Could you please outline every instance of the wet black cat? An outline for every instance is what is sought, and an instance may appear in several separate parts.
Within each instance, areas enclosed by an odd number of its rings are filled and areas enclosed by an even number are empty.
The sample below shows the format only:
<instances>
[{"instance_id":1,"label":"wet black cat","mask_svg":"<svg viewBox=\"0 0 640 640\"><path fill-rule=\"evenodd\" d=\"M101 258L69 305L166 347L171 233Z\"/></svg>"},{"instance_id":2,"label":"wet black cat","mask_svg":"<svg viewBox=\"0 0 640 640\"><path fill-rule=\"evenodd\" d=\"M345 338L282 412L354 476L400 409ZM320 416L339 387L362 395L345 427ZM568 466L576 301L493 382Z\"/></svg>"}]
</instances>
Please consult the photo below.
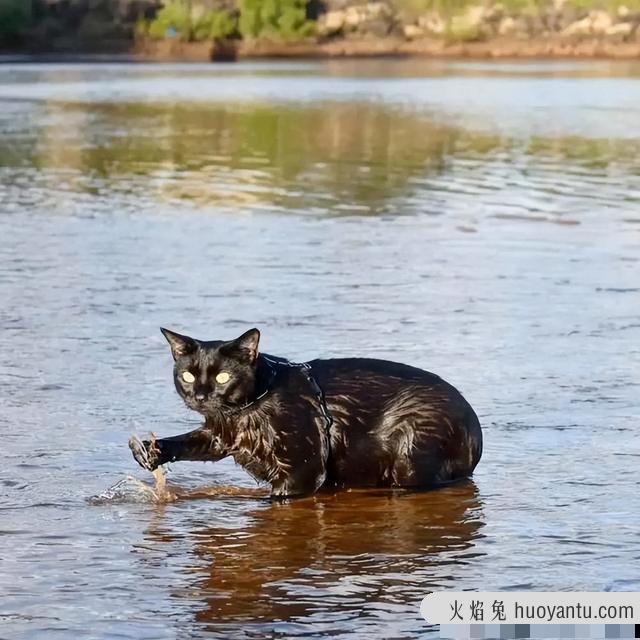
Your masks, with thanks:
<instances>
[{"instance_id":1,"label":"wet black cat","mask_svg":"<svg viewBox=\"0 0 640 640\"><path fill-rule=\"evenodd\" d=\"M432 373L389 361L356 358L315 360L297 365L280 358L258 353L259 331L254 328L233 341L201 341L163 329L175 359L174 374L175 387L187 406L206 417L202 427L182 435L130 445L135 458L144 467L151 470L164 463L180 460L218 460L230 456L256 478L271 484L273 496L289 496L313 493L320 488L371 487L431 487L469 476L480 459L482 448L481 426L472 408L456 389Z\"/></svg>"}]
</instances>

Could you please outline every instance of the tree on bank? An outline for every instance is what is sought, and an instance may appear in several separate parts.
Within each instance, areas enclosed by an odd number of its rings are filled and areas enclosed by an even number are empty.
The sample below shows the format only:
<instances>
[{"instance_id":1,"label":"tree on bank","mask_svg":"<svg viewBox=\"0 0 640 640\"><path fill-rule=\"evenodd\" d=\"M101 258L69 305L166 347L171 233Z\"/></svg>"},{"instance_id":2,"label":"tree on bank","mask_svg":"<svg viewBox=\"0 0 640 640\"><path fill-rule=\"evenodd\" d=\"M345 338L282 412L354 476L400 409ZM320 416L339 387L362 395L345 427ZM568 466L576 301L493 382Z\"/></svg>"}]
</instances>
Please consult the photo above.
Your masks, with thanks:
<instances>
[{"instance_id":1,"label":"tree on bank","mask_svg":"<svg viewBox=\"0 0 640 640\"><path fill-rule=\"evenodd\" d=\"M307 0L0 0L0 47L6 49L48 50L58 48L73 49L75 44L82 49L89 47L99 49L109 41L131 42L137 37L156 39L176 38L186 42L233 38L269 38L290 40L302 38L314 34L314 22L306 18Z\"/></svg>"},{"instance_id":2,"label":"tree on bank","mask_svg":"<svg viewBox=\"0 0 640 640\"><path fill-rule=\"evenodd\" d=\"M10 46L19 44L22 37L26 29L31 25L33 18L33 0L0 0L0 46Z\"/></svg>"}]
</instances>

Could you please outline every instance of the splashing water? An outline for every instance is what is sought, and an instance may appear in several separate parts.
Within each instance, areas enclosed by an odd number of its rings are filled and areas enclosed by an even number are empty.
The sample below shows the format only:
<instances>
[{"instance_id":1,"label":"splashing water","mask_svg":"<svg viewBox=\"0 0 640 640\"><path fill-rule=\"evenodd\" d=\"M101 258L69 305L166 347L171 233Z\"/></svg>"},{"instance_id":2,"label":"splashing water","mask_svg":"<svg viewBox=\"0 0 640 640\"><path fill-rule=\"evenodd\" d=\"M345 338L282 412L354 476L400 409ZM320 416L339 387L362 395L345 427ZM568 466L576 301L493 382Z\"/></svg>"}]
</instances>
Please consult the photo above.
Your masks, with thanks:
<instances>
[{"instance_id":1,"label":"splashing water","mask_svg":"<svg viewBox=\"0 0 640 640\"><path fill-rule=\"evenodd\" d=\"M165 477L164 472L158 469L154 473L157 482L154 487L131 475L127 475L100 494L99 494L88 499L91 504L97 505L115 503L160 503L173 501L176 498L171 493L166 490Z\"/></svg>"},{"instance_id":2,"label":"splashing water","mask_svg":"<svg viewBox=\"0 0 640 640\"><path fill-rule=\"evenodd\" d=\"M257 487L253 488L224 485L217 485L187 490L179 487L173 487L169 491L166 481L167 471L162 465L151 471L155 482L153 486L131 475L127 475L103 492L89 498L89 502L96 505L118 503L152 503L161 504L173 502L179 499L199 499L215 497L230 496L245 498L269 497L269 490L265 487ZM136 436L130 436L129 445L146 455L147 449L140 439ZM150 433L149 449L153 450L156 439L155 433Z\"/></svg>"},{"instance_id":3,"label":"splashing water","mask_svg":"<svg viewBox=\"0 0 640 640\"><path fill-rule=\"evenodd\" d=\"M141 502L164 503L176 501L177 496L166 488L166 470L160 466L152 471L155 482L153 487L131 475L127 475L99 495L90 498L91 504L98 504L128 502ZM129 445L147 456L147 449L140 439L133 434L129 440ZM150 443L149 448L151 451L155 447L156 437L154 433L150 433Z\"/></svg>"},{"instance_id":4,"label":"splashing water","mask_svg":"<svg viewBox=\"0 0 640 640\"><path fill-rule=\"evenodd\" d=\"M136 477L128 474L103 492L88 499L89 503L95 505L126 503L149 503L164 504L174 502L178 500L194 500L219 497L255 498L268 498L270 494L268 487L245 487L226 485L218 485L208 486L191 489L185 489L175 486L168 489L166 483L166 471L162 468L158 468L153 473L155 480L154 487Z\"/></svg>"}]
</instances>

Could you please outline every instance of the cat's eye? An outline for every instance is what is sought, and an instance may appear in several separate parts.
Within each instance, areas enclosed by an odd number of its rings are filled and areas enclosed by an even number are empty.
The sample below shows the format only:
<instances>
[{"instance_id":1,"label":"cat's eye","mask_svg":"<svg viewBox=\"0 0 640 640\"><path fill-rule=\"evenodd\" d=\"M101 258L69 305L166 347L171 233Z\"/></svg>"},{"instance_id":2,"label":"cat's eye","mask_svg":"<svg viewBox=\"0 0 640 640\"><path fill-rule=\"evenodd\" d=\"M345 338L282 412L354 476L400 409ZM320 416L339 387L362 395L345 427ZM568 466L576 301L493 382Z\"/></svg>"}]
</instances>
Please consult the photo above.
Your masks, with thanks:
<instances>
[{"instance_id":1,"label":"cat's eye","mask_svg":"<svg viewBox=\"0 0 640 640\"><path fill-rule=\"evenodd\" d=\"M221 384L225 384L229 381L230 377L229 373L225 371L221 371L216 375L215 379L217 383Z\"/></svg>"},{"instance_id":2,"label":"cat's eye","mask_svg":"<svg viewBox=\"0 0 640 640\"><path fill-rule=\"evenodd\" d=\"M182 374L182 378L185 382L189 383L193 383L195 380L195 376L191 373L188 371L184 371Z\"/></svg>"}]
</instances>

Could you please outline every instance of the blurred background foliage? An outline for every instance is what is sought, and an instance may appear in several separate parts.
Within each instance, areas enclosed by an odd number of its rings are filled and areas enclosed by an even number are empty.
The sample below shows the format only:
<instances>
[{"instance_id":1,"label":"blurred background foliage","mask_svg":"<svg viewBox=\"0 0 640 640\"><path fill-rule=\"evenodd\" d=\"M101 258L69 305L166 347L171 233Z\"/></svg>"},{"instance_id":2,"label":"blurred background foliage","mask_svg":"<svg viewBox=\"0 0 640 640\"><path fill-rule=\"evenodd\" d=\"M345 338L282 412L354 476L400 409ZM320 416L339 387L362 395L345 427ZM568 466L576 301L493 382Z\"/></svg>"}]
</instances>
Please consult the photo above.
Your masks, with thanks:
<instances>
[{"instance_id":1,"label":"blurred background foliage","mask_svg":"<svg viewBox=\"0 0 640 640\"><path fill-rule=\"evenodd\" d=\"M561 30L558 15L564 11L564 26L587 15L594 9L604 10L615 16L632 16L635 25L640 25L640 0L0 0L0 48L37 50L97 50L101 51L128 50L135 39L164 40L174 39L183 42L211 41L229 39L267 39L289 41L314 37L344 37L348 35L375 37L390 35L403 36L403 25L439 20L442 26L436 33L448 39L461 41L481 39L496 16L519 16L533 26L521 25L523 36ZM340 25L332 31L326 28L329 14L342 15ZM434 32L432 24L426 26L423 33ZM359 26L350 23L354 15ZM500 31L497 21L493 31ZM324 14L327 20L316 20ZM640 41L640 26L636 38Z\"/></svg>"},{"instance_id":2,"label":"blurred background foliage","mask_svg":"<svg viewBox=\"0 0 640 640\"><path fill-rule=\"evenodd\" d=\"M25 0L0 0L0 43L9 45L18 43L26 30L31 24L33 19L31 3Z\"/></svg>"},{"instance_id":3,"label":"blurred background foliage","mask_svg":"<svg viewBox=\"0 0 640 640\"><path fill-rule=\"evenodd\" d=\"M238 34L238 12L233 6L227 7L210 8L182 0L169 0L159 9L153 18L147 18L143 17L138 20L136 30L139 35L147 36L153 39L176 38L185 41L199 41L230 37Z\"/></svg>"},{"instance_id":4,"label":"blurred background foliage","mask_svg":"<svg viewBox=\"0 0 640 640\"><path fill-rule=\"evenodd\" d=\"M265 37L287 40L303 38L314 34L314 22L307 18L307 0L25 0L0 0L0 48L18 48L25 44L34 49L46 49L52 41L62 38L74 39L82 46L108 41L131 41L136 37L147 37L151 39L177 39L187 42L213 40L223 38L252 38Z\"/></svg>"}]
</instances>

